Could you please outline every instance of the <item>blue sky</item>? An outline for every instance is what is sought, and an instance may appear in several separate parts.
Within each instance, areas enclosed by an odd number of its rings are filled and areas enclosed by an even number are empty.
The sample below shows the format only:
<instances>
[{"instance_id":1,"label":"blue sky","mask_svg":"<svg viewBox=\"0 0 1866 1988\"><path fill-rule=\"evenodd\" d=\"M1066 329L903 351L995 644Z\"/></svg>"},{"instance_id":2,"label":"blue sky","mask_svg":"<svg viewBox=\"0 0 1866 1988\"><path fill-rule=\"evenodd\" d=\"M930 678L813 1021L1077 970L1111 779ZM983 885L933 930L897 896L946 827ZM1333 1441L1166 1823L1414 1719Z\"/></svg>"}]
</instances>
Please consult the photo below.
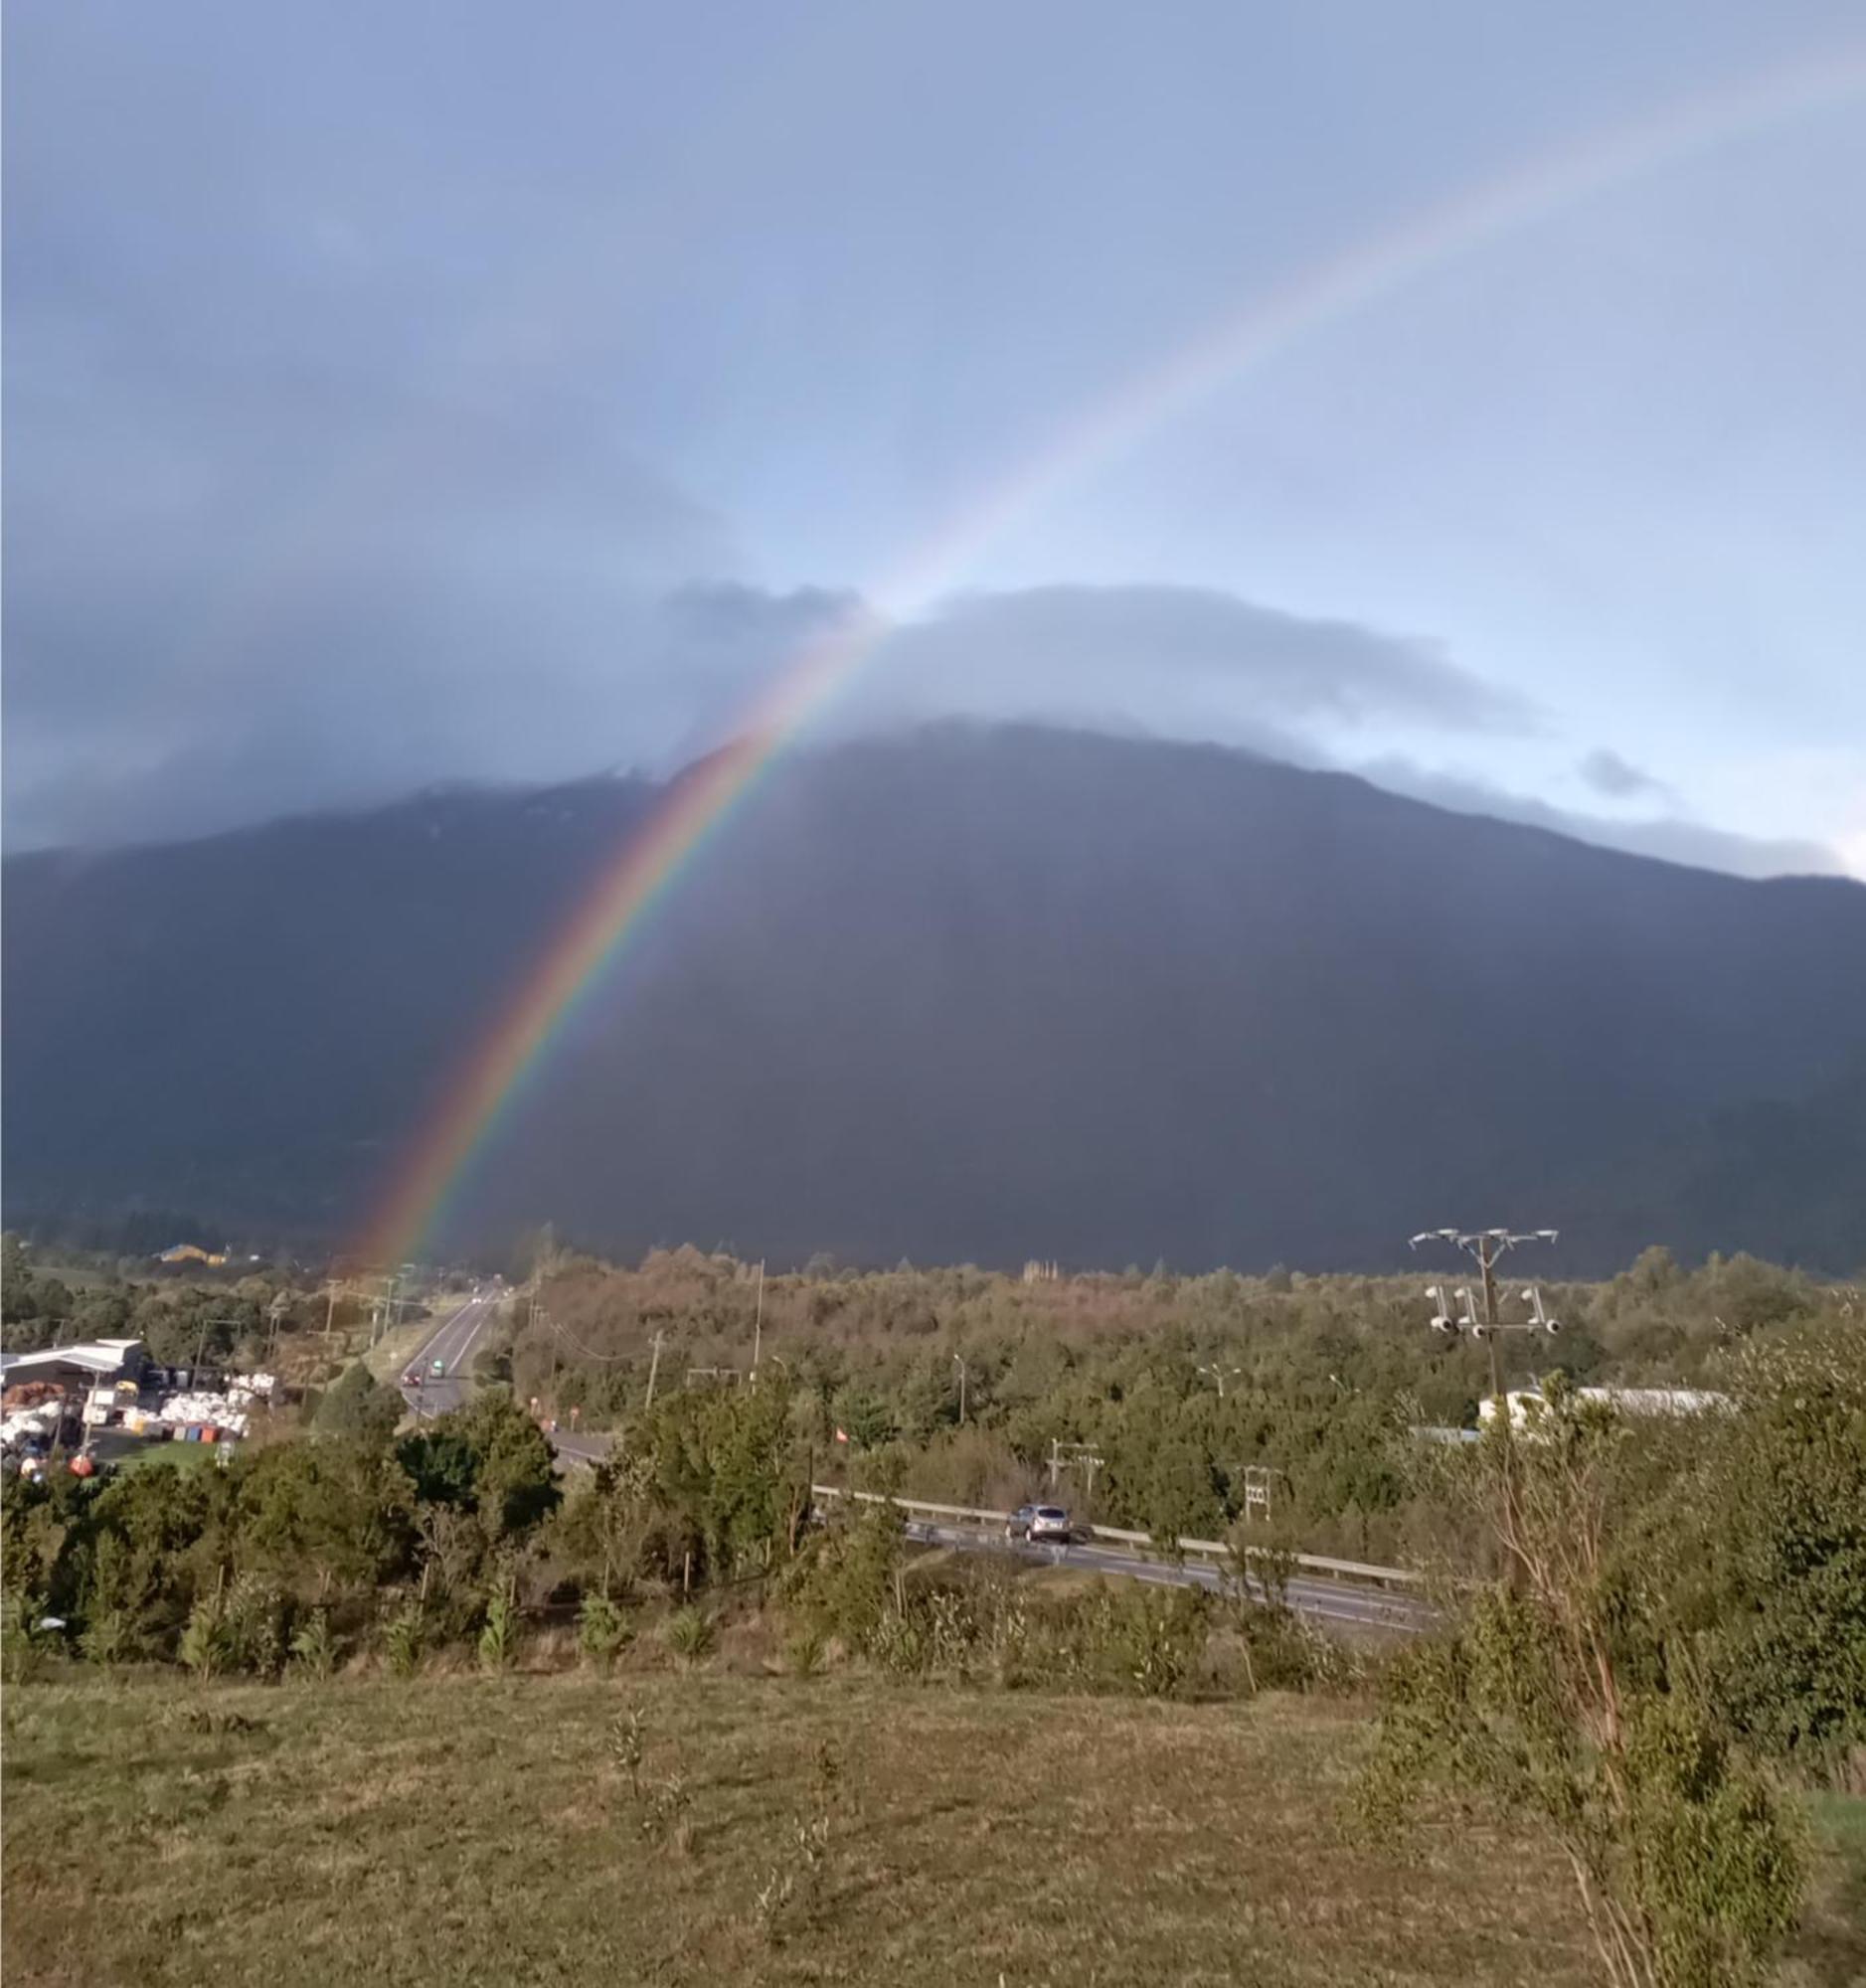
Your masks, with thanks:
<instances>
[{"instance_id":1,"label":"blue sky","mask_svg":"<svg viewBox=\"0 0 1866 1988\"><path fill-rule=\"evenodd\" d=\"M1745 871L1866 867L1866 89L1840 90L1598 189L1320 325L1086 463L905 595L935 536L1254 299L1540 157L1783 74L1866 73L1866 13L1843 6L1249 6L372 7L20 2L6 25L6 801L11 846L189 834L305 806L365 803L440 779L554 779L614 765L668 766L729 729L750 694L856 595L902 620L825 730L951 712L1067 719L1264 746L1448 802L1565 823L1597 838Z\"/></svg>"}]
</instances>

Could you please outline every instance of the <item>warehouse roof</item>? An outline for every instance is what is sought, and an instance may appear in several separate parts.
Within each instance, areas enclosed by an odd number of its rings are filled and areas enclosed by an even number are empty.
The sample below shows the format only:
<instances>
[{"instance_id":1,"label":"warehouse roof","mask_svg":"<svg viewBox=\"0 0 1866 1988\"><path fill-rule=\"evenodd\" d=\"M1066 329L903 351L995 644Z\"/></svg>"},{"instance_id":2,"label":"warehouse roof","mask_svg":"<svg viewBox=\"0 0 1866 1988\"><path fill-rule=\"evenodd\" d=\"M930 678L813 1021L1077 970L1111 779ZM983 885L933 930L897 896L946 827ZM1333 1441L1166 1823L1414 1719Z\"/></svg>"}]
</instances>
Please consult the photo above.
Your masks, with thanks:
<instances>
[{"instance_id":1,"label":"warehouse roof","mask_svg":"<svg viewBox=\"0 0 1866 1988\"><path fill-rule=\"evenodd\" d=\"M113 1375L132 1364L130 1354L141 1349L140 1340L113 1338L79 1343L5 1358L4 1371L9 1378L53 1373L63 1369L75 1369L100 1375Z\"/></svg>"}]
</instances>

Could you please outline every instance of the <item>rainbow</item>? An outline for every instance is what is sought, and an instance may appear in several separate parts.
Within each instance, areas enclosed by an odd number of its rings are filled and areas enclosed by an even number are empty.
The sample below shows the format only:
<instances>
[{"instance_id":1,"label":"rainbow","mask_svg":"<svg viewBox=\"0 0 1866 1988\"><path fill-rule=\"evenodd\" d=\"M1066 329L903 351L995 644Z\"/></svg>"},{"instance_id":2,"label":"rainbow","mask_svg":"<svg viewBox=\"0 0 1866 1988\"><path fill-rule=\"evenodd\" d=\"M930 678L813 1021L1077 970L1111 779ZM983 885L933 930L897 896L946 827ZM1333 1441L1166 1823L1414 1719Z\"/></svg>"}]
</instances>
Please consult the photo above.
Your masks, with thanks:
<instances>
[{"instance_id":1,"label":"rainbow","mask_svg":"<svg viewBox=\"0 0 1866 1988\"><path fill-rule=\"evenodd\" d=\"M414 1254L567 1021L601 982L606 967L806 725L876 652L900 616L922 610L959 582L967 565L1014 520L1219 388L1431 273L1616 186L1866 92L1866 48L1847 48L1664 107L1657 113L1544 155L1314 265L1247 304L1064 430L1055 442L989 490L869 593L881 606L853 612L802 648L741 719L728 746L675 781L655 816L631 836L574 914L524 976L510 1002L451 1080L399 1167L358 1251L365 1261L398 1262Z\"/></svg>"}]
</instances>

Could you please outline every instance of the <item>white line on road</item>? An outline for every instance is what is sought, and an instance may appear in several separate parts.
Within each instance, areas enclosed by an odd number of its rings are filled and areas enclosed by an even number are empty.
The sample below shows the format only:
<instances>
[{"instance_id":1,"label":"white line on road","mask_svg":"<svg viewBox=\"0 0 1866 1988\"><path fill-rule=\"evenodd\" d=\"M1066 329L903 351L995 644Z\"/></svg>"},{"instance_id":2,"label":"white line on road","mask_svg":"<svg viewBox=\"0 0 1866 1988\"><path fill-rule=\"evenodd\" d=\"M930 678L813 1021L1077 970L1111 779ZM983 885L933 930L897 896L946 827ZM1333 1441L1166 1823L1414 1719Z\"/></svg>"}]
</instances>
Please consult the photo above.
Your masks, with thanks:
<instances>
[{"instance_id":1,"label":"white line on road","mask_svg":"<svg viewBox=\"0 0 1866 1988\"><path fill-rule=\"evenodd\" d=\"M491 1300L475 1300L480 1306L480 1314L454 1358L454 1365L464 1361L491 1311Z\"/></svg>"}]
</instances>

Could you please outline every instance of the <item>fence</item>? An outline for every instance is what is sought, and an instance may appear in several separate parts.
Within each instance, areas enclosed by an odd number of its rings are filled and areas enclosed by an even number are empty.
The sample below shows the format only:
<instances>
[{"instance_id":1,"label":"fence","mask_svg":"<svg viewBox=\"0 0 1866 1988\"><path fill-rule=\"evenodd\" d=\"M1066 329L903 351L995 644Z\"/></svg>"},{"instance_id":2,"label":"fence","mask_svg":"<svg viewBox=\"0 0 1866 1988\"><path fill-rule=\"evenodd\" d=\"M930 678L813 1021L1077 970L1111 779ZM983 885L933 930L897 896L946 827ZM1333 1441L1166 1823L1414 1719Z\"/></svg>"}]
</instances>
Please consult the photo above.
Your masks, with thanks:
<instances>
[{"instance_id":1,"label":"fence","mask_svg":"<svg viewBox=\"0 0 1866 1988\"><path fill-rule=\"evenodd\" d=\"M811 1485L812 1496L821 1498L850 1497L860 1502L892 1503L905 1512L1003 1527L1011 1517L1008 1512L956 1506L822 1485ZM1367 1580L1383 1585L1418 1586L1422 1577L1415 1572L1298 1553L1288 1557L1297 1568L1337 1578ZM1126 1546L1143 1553L1161 1556L1167 1552L1145 1533L1096 1526L1086 1528L1096 1541ZM1227 1543L1183 1538L1175 1542L1178 1554L1229 1558L1233 1550ZM1247 1556L1267 1556L1267 1549L1246 1547Z\"/></svg>"}]
</instances>

